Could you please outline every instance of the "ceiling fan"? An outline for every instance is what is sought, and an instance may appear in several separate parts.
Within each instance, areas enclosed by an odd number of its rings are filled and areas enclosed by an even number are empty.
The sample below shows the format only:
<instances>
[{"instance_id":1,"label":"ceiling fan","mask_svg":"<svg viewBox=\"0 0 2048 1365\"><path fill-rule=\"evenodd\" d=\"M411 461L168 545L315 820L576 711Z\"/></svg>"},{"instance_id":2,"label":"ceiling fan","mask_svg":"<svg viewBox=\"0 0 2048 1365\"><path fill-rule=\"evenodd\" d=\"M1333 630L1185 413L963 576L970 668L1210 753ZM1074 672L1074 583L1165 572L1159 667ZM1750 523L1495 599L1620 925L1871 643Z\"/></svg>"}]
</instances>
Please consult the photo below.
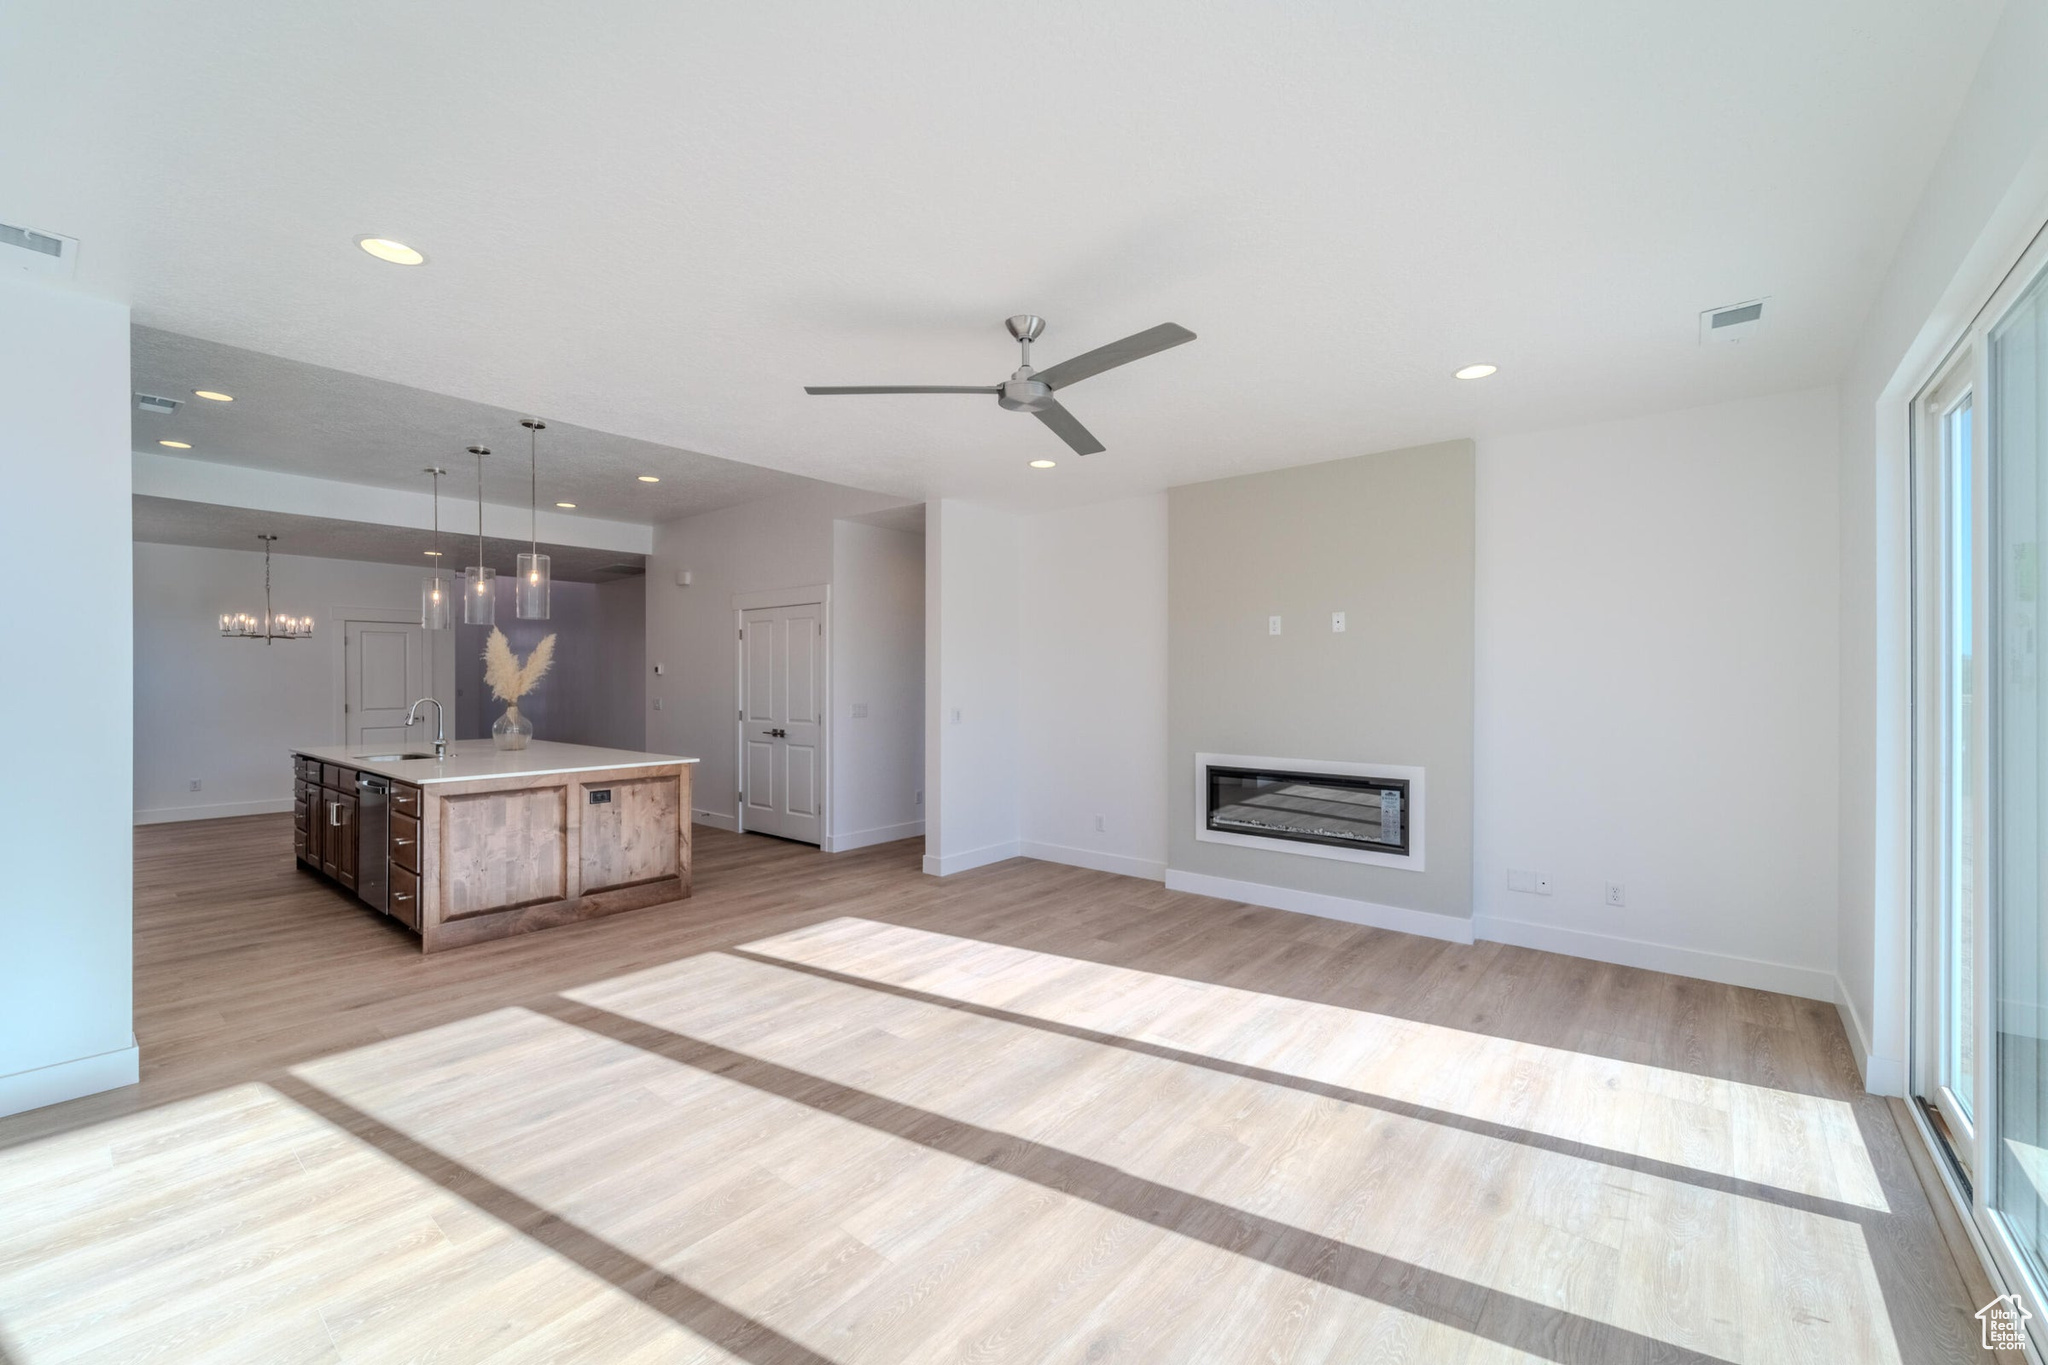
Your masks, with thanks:
<instances>
[{"instance_id":1,"label":"ceiling fan","mask_svg":"<svg viewBox=\"0 0 2048 1365\"><path fill-rule=\"evenodd\" d=\"M1164 323L1074 357L1041 371L1032 370L1030 348L1046 327L1043 317L1021 314L1006 319L1006 327L1022 346L1022 363L1008 381L996 386L806 386L807 395L893 394L993 394L1002 408L1032 413L1082 457L1106 449L1060 402L1053 393L1088 377L1196 339L1194 333L1174 323Z\"/></svg>"}]
</instances>

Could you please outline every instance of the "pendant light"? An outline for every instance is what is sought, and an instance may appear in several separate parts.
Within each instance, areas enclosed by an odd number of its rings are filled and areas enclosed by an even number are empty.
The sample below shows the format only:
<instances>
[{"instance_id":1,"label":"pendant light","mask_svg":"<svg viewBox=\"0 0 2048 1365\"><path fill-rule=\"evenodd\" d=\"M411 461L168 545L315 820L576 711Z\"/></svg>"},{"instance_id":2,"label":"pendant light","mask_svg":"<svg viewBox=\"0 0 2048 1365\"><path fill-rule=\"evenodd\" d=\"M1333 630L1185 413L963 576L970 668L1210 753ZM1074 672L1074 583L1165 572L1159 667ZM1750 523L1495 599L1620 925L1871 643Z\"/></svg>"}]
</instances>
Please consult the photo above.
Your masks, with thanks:
<instances>
[{"instance_id":1,"label":"pendant light","mask_svg":"<svg viewBox=\"0 0 2048 1365\"><path fill-rule=\"evenodd\" d=\"M491 453L487 446L473 445L466 449L477 458L478 523L478 548L477 563L465 569L463 578L464 618L465 624L490 626L495 624L495 569L485 564L483 521L484 511L482 478L483 474L483 457Z\"/></svg>"},{"instance_id":2,"label":"pendant light","mask_svg":"<svg viewBox=\"0 0 2048 1365\"><path fill-rule=\"evenodd\" d=\"M421 625L428 630L441 630L450 628L452 588L442 570L438 533L438 479L448 472L442 467L428 467L424 470L433 477L433 532L432 549L428 552L434 561L431 572L421 581Z\"/></svg>"},{"instance_id":3,"label":"pendant light","mask_svg":"<svg viewBox=\"0 0 2048 1365\"><path fill-rule=\"evenodd\" d=\"M264 613L260 619L247 613L226 613L219 616L219 633L225 638L258 639L267 643L274 640L289 640L312 637L314 625L312 617L274 614L272 606L271 545L280 537L270 533L259 533L257 538L264 542Z\"/></svg>"},{"instance_id":4,"label":"pendant light","mask_svg":"<svg viewBox=\"0 0 2048 1365\"><path fill-rule=\"evenodd\" d=\"M537 432L546 428L546 424L538 419L522 419L521 423L530 433L530 552L517 555L517 582L515 592L515 612L519 619L546 620L550 616L551 575L550 556L537 551Z\"/></svg>"}]
</instances>

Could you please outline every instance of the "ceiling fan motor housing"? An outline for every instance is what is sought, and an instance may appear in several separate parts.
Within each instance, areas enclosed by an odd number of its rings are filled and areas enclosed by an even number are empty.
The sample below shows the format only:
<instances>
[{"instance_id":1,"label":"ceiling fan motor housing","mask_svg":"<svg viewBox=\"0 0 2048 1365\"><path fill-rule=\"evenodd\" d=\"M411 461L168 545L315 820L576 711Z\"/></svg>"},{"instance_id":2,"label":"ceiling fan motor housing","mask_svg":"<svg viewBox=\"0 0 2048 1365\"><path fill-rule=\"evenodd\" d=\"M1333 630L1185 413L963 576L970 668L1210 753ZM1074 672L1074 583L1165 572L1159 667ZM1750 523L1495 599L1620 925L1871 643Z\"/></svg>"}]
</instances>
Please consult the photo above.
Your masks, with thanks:
<instances>
[{"instance_id":1,"label":"ceiling fan motor housing","mask_svg":"<svg viewBox=\"0 0 2048 1365\"><path fill-rule=\"evenodd\" d=\"M998 400L1000 406L1008 410L1034 412L1053 405L1054 401L1052 389L1044 382L1034 379L1013 377L1002 385Z\"/></svg>"}]
</instances>

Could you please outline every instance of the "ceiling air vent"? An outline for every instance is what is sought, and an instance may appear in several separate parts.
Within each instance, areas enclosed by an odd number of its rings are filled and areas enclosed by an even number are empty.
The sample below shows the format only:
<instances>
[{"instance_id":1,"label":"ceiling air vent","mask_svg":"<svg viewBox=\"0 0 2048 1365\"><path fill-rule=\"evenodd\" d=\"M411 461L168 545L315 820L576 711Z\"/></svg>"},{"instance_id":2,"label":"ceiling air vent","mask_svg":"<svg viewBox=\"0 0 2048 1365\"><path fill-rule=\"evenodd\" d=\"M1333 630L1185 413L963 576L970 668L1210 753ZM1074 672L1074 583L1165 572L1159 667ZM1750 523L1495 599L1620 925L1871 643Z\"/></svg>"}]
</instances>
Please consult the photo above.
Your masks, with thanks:
<instances>
[{"instance_id":1,"label":"ceiling air vent","mask_svg":"<svg viewBox=\"0 0 2048 1365\"><path fill-rule=\"evenodd\" d=\"M13 268L37 274L66 277L73 273L78 242L72 238L0 222L0 258Z\"/></svg>"},{"instance_id":2,"label":"ceiling air vent","mask_svg":"<svg viewBox=\"0 0 2048 1365\"><path fill-rule=\"evenodd\" d=\"M1699 315L1700 344L1741 342L1754 336L1759 327L1767 298L1708 310Z\"/></svg>"},{"instance_id":3,"label":"ceiling air vent","mask_svg":"<svg viewBox=\"0 0 2048 1365\"><path fill-rule=\"evenodd\" d=\"M140 393L136 393L135 398L138 409L145 412L161 415L174 415L182 405L181 400Z\"/></svg>"}]
</instances>

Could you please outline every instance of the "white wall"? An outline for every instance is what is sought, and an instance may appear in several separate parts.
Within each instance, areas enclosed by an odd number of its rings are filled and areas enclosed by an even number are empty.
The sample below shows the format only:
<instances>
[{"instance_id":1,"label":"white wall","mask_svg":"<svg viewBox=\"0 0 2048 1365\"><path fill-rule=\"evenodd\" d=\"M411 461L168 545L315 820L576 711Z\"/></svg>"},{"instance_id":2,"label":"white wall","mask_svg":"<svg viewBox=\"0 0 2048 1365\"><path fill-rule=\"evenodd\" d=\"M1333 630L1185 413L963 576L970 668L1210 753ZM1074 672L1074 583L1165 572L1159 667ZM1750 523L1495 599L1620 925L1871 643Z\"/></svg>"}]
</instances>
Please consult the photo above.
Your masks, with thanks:
<instances>
[{"instance_id":1,"label":"white wall","mask_svg":"<svg viewBox=\"0 0 2048 1365\"><path fill-rule=\"evenodd\" d=\"M343 743L342 619L352 610L382 610L417 619L421 570L404 566L282 555L273 556L273 599L278 610L314 616L317 632L313 639L268 645L219 637L216 617L225 610L261 611L263 555L259 552L137 543L133 548L134 732L133 817L138 823L224 817L290 809L292 779L286 752L295 745ZM430 632L428 691L448 702L450 737L456 734L454 631Z\"/></svg>"},{"instance_id":2,"label":"white wall","mask_svg":"<svg viewBox=\"0 0 2048 1365\"><path fill-rule=\"evenodd\" d=\"M634 749L644 748L644 660L645 631L643 579L635 578L602 585L556 581L550 589L550 614L547 620L521 621L515 611L516 580L502 573L497 581L496 624L516 654L524 659L550 633L557 638L554 661L542 684L520 704L522 715L533 723L536 739ZM459 620L452 630L456 668L455 733L465 739L486 739L506 706L488 694L484 684L482 655L491 627L463 625Z\"/></svg>"},{"instance_id":3,"label":"white wall","mask_svg":"<svg viewBox=\"0 0 2048 1365\"><path fill-rule=\"evenodd\" d=\"M1020 519L1017 515L956 499L927 504L926 655L926 872L945 875L1017 855L1019 848Z\"/></svg>"},{"instance_id":4,"label":"white wall","mask_svg":"<svg viewBox=\"0 0 2048 1365\"><path fill-rule=\"evenodd\" d=\"M902 505L903 499L851 490L824 489L792 494L702 514L656 527L647 576L646 603L648 682L647 745L652 751L699 758L693 794L696 821L732 829L736 814L737 639L732 598L735 593L832 584L835 520ZM680 588L674 580L681 569L693 573L692 586ZM662 676L650 676L657 662L666 668Z\"/></svg>"},{"instance_id":5,"label":"white wall","mask_svg":"<svg viewBox=\"0 0 2048 1365\"><path fill-rule=\"evenodd\" d=\"M1028 516L1021 522L1020 683L1021 851L1028 856L1157 880L1164 877L1167 852L1167 497L1162 493Z\"/></svg>"},{"instance_id":6,"label":"white wall","mask_svg":"<svg viewBox=\"0 0 2048 1365\"><path fill-rule=\"evenodd\" d=\"M1837 752L1836 396L1823 388L1628 421L1483 440L1478 444L1474 894L1477 936L1825 999L1833 999ZM1549 874L1549 897L1506 890L1509 866ZM1624 884L1626 908L1605 905L1605 882Z\"/></svg>"},{"instance_id":7,"label":"white wall","mask_svg":"<svg viewBox=\"0 0 2048 1365\"><path fill-rule=\"evenodd\" d=\"M0 458L9 482L0 528L15 577L0 612L13 664L0 677L0 711L9 717L4 783L0 783L0 1046L0 1115L135 1082L138 1069L132 1010L132 850L129 807L132 718L130 561L129 318L127 307L22 280L0 277Z\"/></svg>"},{"instance_id":8,"label":"white wall","mask_svg":"<svg viewBox=\"0 0 2048 1365\"><path fill-rule=\"evenodd\" d=\"M2048 0L2010 0L1857 343L1840 388L1841 663L1840 898L1837 939L1842 1013L1868 1085L1878 1093L1904 1094L1907 1045L1909 747L1906 410L1926 371L1963 329L2048 213Z\"/></svg>"},{"instance_id":9,"label":"white wall","mask_svg":"<svg viewBox=\"0 0 2048 1365\"><path fill-rule=\"evenodd\" d=\"M832 742L829 849L841 851L923 834L925 571L925 536L842 519L833 524L831 659L835 713Z\"/></svg>"}]
</instances>

